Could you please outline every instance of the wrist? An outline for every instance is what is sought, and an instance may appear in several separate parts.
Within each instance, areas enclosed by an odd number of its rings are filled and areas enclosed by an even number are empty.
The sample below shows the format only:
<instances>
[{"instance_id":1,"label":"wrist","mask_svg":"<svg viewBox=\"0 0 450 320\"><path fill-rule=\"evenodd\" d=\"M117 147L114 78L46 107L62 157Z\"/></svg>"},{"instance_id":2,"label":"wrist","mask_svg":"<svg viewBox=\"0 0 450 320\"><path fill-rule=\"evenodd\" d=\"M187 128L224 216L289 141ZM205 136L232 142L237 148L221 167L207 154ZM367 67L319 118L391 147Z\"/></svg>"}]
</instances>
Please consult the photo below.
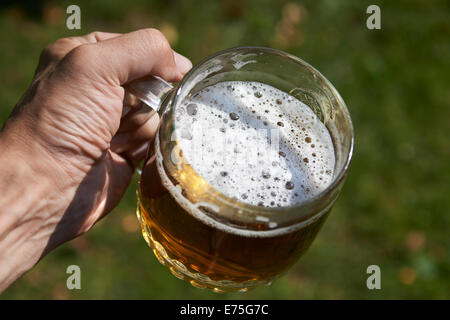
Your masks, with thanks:
<instances>
[{"instance_id":1,"label":"wrist","mask_svg":"<svg viewBox=\"0 0 450 320\"><path fill-rule=\"evenodd\" d=\"M57 210L57 195L54 191L57 186L55 178L57 174L53 169L48 155L44 155L40 149L29 142L24 141L10 131L2 131L0 137L0 191L0 292L16 279L38 262L46 247L50 228L53 223L50 214L52 210Z\"/></svg>"}]
</instances>

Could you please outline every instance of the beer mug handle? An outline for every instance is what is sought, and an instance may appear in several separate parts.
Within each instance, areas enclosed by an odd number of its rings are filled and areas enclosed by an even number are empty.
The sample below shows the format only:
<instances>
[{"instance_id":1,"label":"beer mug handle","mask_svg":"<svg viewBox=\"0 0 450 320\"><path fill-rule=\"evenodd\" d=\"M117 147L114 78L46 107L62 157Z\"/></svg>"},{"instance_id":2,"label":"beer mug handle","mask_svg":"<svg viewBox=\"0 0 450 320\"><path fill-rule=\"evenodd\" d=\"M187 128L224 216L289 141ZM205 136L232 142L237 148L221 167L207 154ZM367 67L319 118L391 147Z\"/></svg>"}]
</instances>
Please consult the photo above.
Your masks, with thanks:
<instances>
[{"instance_id":1,"label":"beer mug handle","mask_svg":"<svg viewBox=\"0 0 450 320\"><path fill-rule=\"evenodd\" d=\"M173 86L161 78L153 75L149 75L142 78L138 79L128 83L124 86L125 90L125 102L133 106L133 97L130 97L130 94L143 103L141 104L148 107L157 112L158 112L162 103L169 93L173 88Z\"/></svg>"}]
</instances>

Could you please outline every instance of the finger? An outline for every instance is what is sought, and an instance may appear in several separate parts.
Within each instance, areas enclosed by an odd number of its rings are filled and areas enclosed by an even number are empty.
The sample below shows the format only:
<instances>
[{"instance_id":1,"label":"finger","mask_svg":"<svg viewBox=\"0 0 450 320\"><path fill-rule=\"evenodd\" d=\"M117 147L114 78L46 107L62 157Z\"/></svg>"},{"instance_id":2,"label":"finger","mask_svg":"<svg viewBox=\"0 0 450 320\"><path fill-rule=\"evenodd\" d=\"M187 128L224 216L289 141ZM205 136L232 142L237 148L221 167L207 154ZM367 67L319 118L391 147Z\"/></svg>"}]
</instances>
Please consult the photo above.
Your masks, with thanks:
<instances>
[{"instance_id":1,"label":"finger","mask_svg":"<svg viewBox=\"0 0 450 320\"><path fill-rule=\"evenodd\" d=\"M72 51L75 60L77 58L84 62L90 61L90 72L94 72L95 75L113 85L122 85L132 80L151 74L159 76L168 81L178 81L182 79L183 73L179 71L175 61L174 53L169 43L162 33L155 29L143 29L90 45L81 46Z\"/></svg>"},{"instance_id":2,"label":"finger","mask_svg":"<svg viewBox=\"0 0 450 320\"><path fill-rule=\"evenodd\" d=\"M57 40L46 47L42 52L39 61L38 67L35 73L37 73L44 69L49 65L56 62L60 61L66 54L75 48L83 44L91 43L95 43L101 41L113 38L122 35L118 33L114 33L100 32L96 31L83 36L62 38Z\"/></svg>"},{"instance_id":3,"label":"finger","mask_svg":"<svg viewBox=\"0 0 450 320\"><path fill-rule=\"evenodd\" d=\"M110 152L110 158L108 162L108 189L106 199L105 208L97 220L101 218L106 214L116 207L126 190L131 180L134 170L134 168L127 159L117 154Z\"/></svg>"},{"instance_id":4,"label":"finger","mask_svg":"<svg viewBox=\"0 0 450 320\"><path fill-rule=\"evenodd\" d=\"M57 40L46 47L43 51L41 55L41 59L46 60L54 60L58 61L63 58L66 54L75 48L83 44L95 43L120 36L122 34L116 33L97 32L93 32L86 35L77 37L72 37L62 38Z\"/></svg>"},{"instance_id":5,"label":"finger","mask_svg":"<svg viewBox=\"0 0 450 320\"><path fill-rule=\"evenodd\" d=\"M182 75L186 74L192 67L192 64L190 60L182 55L174 51L174 55L175 63L178 69L182 74Z\"/></svg>"},{"instance_id":6,"label":"finger","mask_svg":"<svg viewBox=\"0 0 450 320\"><path fill-rule=\"evenodd\" d=\"M155 116L158 117L157 113L154 111L144 107L145 108L132 108L126 115L121 118L120 126L117 133L132 131L144 124L151 118Z\"/></svg>"},{"instance_id":7,"label":"finger","mask_svg":"<svg viewBox=\"0 0 450 320\"><path fill-rule=\"evenodd\" d=\"M161 179L158 173L156 161L156 156L154 155L145 161L145 165L143 166L141 178L140 182L141 184L141 189L143 193L143 196L150 198L160 198L163 194L167 193L167 189L162 185Z\"/></svg>"},{"instance_id":8,"label":"finger","mask_svg":"<svg viewBox=\"0 0 450 320\"><path fill-rule=\"evenodd\" d=\"M132 94L125 92L123 105L122 116L123 119L127 114L127 113L136 108L148 110L148 107L143 105L142 101ZM177 69L181 72L183 76L192 68L192 64L190 60L174 51L173 51L175 62Z\"/></svg>"},{"instance_id":9,"label":"finger","mask_svg":"<svg viewBox=\"0 0 450 320\"><path fill-rule=\"evenodd\" d=\"M104 32L96 31L80 37L73 37L74 39L84 43L94 43L114 38L119 36L123 34L121 33L116 33Z\"/></svg>"},{"instance_id":10,"label":"finger","mask_svg":"<svg viewBox=\"0 0 450 320\"><path fill-rule=\"evenodd\" d=\"M140 100L134 95L126 91L125 90L124 96L122 112L122 114L121 118L125 117L131 110L138 109L144 109L145 107L142 101Z\"/></svg>"},{"instance_id":11,"label":"finger","mask_svg":"<svg viewBox=\"0 0 450 320\"><path fill-rule=\"evenodd\" d=\"M159 116L153 116L149 120L139 127L132 131L117 133L113 138L110 143L110 147L113 152L120 153L130 150L143 143L143 142L151 140L155 135L158 128L159 122Z\"/></svg>"},{"instance_id":12,"label":"finger","mask_svg":"<svg viewBox=\"0 0 450 320\"><path fill-rule=\"evenodd\" d=\"M147 141L142 144L141 144L134 148L125 152L125 155L128 160L132 163L134 167L138 167L137 166L141 160L142 161L146 156L150 142L148 141Z\"/></svg>"}]
</instances>

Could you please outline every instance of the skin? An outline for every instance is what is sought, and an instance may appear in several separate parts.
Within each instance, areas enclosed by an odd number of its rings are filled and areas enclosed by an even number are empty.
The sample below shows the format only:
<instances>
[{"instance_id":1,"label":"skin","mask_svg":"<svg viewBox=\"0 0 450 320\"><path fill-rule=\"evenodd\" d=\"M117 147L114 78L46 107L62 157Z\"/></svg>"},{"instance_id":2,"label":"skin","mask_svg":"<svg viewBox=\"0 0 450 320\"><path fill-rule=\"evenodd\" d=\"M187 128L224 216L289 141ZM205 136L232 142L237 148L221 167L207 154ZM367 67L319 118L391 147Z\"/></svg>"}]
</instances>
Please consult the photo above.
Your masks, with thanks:
<instances>
[{"instance_id":1,"label":"skin","mask_svg":"<svg viewBox=\"0 0 450 320\"><path fill-rule=\"evenodd\" d=\"M99 220L117 205L130 182L134 171L134 164L143 159L148 142L153 138L158 126L159 118L128 106L124 107L124 84L148 74L157 75L170 82L180 81L184 75L192 66L189 60L173 51L163 34L156 29L145 29L121 35L109 33L95 32L82 37L64 38L52 43L42 52L34 78L29 88L16 106L0 133L0 251L0 293L54 248L86 232Z\"/></svg>"}]
</instances>

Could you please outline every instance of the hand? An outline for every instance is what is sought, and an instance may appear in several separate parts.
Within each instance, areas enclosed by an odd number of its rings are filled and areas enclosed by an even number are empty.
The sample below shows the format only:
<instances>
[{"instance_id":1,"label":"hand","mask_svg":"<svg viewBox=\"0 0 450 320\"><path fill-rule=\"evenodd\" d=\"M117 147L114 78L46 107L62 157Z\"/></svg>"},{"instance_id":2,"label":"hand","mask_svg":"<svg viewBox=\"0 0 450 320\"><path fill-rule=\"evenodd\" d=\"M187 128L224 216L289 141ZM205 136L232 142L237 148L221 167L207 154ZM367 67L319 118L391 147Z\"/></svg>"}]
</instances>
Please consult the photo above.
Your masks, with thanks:
<instances>
[{"instance_id":1,"label":"hand","mask_svg":"<svg viewBox=\"0 0 450 320\"><path fill-rule=\"evenodd\" d=\"M30 87L13 111L0 134L0 181L0 193L2 197L0 201L0 292L53 248L87 231L102 217L115 207L126 190L134 171L133 164L143 158L148 141L152 139L157 129L159 119L132 109L126 111L123 107L124 93L123 84L151 73L170 81L180 81L192 65L188 59L174 52L163 35L155 29L146 29L123 35L97 32L81 37L60 39L46 48L42 53L36 73Z\"/></svg>"}]
</instances>

